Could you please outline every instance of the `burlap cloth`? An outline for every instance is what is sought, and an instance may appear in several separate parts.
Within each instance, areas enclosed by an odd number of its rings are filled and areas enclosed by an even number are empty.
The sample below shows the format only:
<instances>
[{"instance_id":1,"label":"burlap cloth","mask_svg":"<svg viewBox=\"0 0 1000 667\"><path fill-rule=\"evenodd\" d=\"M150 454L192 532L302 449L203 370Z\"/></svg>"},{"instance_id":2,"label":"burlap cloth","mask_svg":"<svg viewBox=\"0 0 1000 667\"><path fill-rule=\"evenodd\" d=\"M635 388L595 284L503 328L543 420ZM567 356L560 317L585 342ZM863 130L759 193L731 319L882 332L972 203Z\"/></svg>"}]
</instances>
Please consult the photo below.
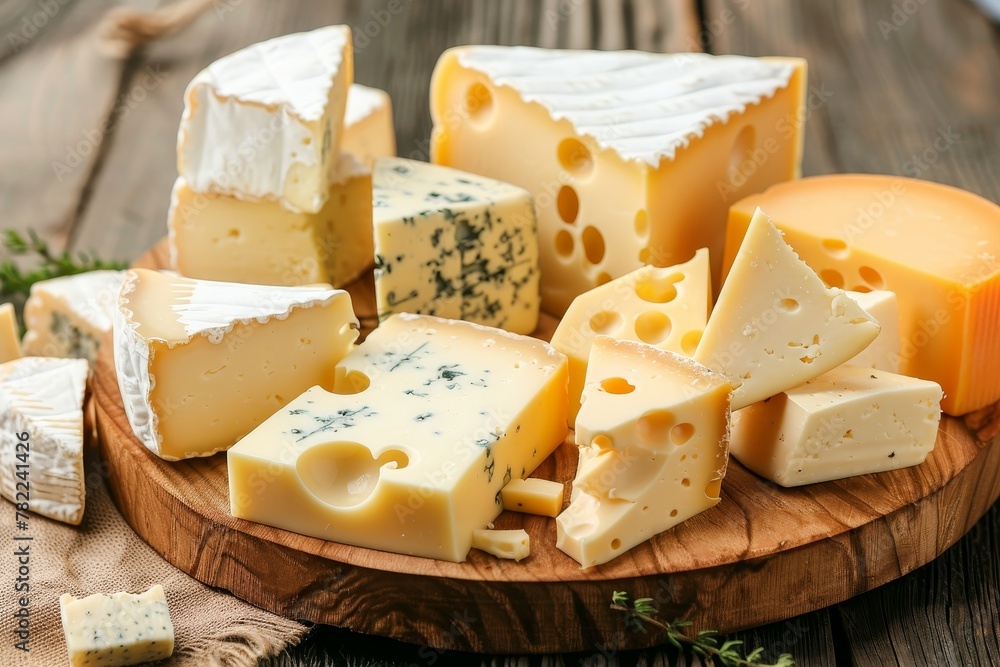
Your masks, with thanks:
<instances>
[{"instance_id":1,"label":"burlap cloth","mask_svg":"<svg viewBox=\"0 0 1000 667\"><path fill-rule=\"evenodd\" d=\"M0 666L56 667L70 664L61 624L58 596L66 592L78 597L95 593L140 592L159 582L164 587L175 632L175 650L172 659L155 664L167 667L239 667L256 665L260 659L299 642L309 629L304 625L260 610L223 591L207 587L166 562L131 530L110 500L95 448L87 448L86 514L80 526L74 527L31 514L28 530L16 530L15 506L5 499L0 506L0 526L3 534L0 587ZM14 553L15 536L30 535L30 590L26 593L13 591L18 565ZM22 594L30 598L30 652L15 649L15 612Z\"/></svg>"}]
</instances>

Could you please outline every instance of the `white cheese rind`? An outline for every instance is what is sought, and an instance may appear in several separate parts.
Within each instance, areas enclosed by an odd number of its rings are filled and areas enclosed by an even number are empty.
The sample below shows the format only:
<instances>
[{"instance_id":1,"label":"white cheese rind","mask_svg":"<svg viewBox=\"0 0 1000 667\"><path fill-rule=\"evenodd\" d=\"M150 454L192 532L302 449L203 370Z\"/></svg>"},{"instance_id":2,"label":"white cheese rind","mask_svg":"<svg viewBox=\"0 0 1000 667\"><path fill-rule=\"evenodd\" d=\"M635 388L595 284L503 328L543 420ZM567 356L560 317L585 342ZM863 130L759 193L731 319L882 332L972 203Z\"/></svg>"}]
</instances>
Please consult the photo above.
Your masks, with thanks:
<instances>
[{"instance_id":1,"label":"white cheese rind","mask_svg":"<svg viewBox=\"0 0 1000 667\"><path fill-rule=\"evenodd\" d=\"M117 667L157 661L172 656L174 644L174 632L165 595L161 585L155 585L146 592L136 595L120 592L108 596L97 594L78 599L68 594L60 595L60 614L70 660L71 667Z\"/></svg>"},{"instance_id":2,"label":"white cheese rind","mask_svg":"<svg viewBox=\"0 0 1000 667\"><path fill-rule=\"evenodd\" d=\"M26 500L16 492L26 490L16 484L27 481L30 511L74 526L82 520L85 502L85 490L83 464L83 405L89 368L86 360L38 357L24 357L0 365L0 493L16 504ZM25 476L17 477L18 472L25 472ZM22 460L18 454L27 454Z\"/></svg>"},{"instance_id":3,"label":"white cheese rind","mask_svg":"<svg viewBox=\"0 0 1000 667\"><path fill-rule=\"evenodd\" d=\"M766 215L758 208L723 286L693 359L727 376L734 386L732 409L737 410L796 386L845 362L868 346L879 334L879 324L841 289L826 287L820 277L798 257Z\"/></svg>"},{"instance_id":4,"label":"white cheese rind","mask_svg":"<svg viewBox=\"0 0 1000 667\"><path fill-rule=\"evenodd\" d=\"M351 31L347 26L328 26L309 32L286 35L252 45L214 62L191 81L185 93L185 107L178 135L178 172L196 191L226 194L250 200L277 199L290 210L316 212L325 204L339 154L348 88L353 79Z\"/></svg>"},{"instance_id":5,"label":"white cheese rind","mask_svg":"<svg viewBox=\"0 0 1000 667\"><path fill-rule=\"evenodd\" d=\"M373 177L373 215L376 260L375 277L376 299L380 319L399 312L411 312L470 321L523 334L531 333L537 325L540 302L536 224L531 196L526 190L492 179L426 163L398 158L378 158Z\"/></svg>"},{"instance_id":6,"label":"white cheese rind","mask_svg":"<svg viewBox=\"0 0 1000 667\"><path fill-rule=\"evenodd\" d=\"M24 309L26 331L23 341L25 355L33 356L68 357L86 358L90 363L94 362L99 341L112 328L117 299L124 273L120 271L95 271L37 282L32 287Z\"/></svg>"},{"instance_id":7,"label":"white cheese rind","mask_svg":"<svg viewBox=\"0 0 1000 667\"><path fill-rule=\"evenodd\" d=\"M658 54L635 51L580 51L545 49L531 47L467 46L456 49L461 66L483 72L498 86L511 86L526 101L542 105L555 120L567 119L577 133L593 138L600 147L611 149L624 158L658 167L661 160L672 160L677 152L715 123L725 123L731 115L743 113L748 106L770 97L790 82L795 67L786 61L695 53Z\"/></svg>"},{"instance_id":8,"label":"white cheese rind","mask_svg":"<svg viewBox=\"0 0 1000 667\"><path fill-rule=\"evenodd\" d=\"M295 385L298 360L282 364L280 345L294 345L275 336L272 358L255 359L238 353L256 333L282 325L298 309L333 308L337 327L317 334L323 337L321 351L330 368L311 369L312 373L297 372L305 378L332 373L332 366L352 348L358 326L348 293L322 285L291 287L268 286L187 279L153 271L137 269L126 273L119 299L114 328L115 366L126 413L135 435L146 447L163 458L172 459L211 455L232 445L236 439L205 448L194 447L181 452L172 448L164 448L159 421L161 412L172 416L180 409L165 398L160 404L152 397L156 384L151 370L157 348L161 354L171 354L200 338L206 339L216 351L215 365L222 364L221 369L205 368L191 369L192 377L211 375L224 369L229 363L273 365L260 387L240 390L268 392L268 382L288 381ZM150 294L135 296L143 282L147 283ZM275 410L295 395L288 395L274 405ZM142 307L147 316L138 318L133 309ZM268 416L263 414L255 416L255 425ZM227 415L220 413L215 421L228 419ZM312 346L312 340L302 342L303 347ZM254 398L247 394L243 399L249 403ZM239 335L229 336L239 326ZM295 331L285 331L294 337Z\"/></svg>"},{"instance_id":9,"label":"white cheese rind","mask_svg":"<svg viewBox=\"0 0 1000 667\"><path fill-rule=\"evenodd\" d=\"M758 474L780 485L789 487L908 467L922 463L935 446L941 413L942 389L937 383L859 366L843 365L786 392L754 404L734 415L730 451L742 463Z\"/></svg>"},{"instance_id":10,"label":"white cheese rind","mask_svg":"<svg viewBox=\"0 0 1000 667\"><path fill-rule=\"evenodd\" d=\"M386 320L338 366L334 393L311 388L246 436L228 452L231 509L235 516L320 538L374 549L461 562L472 545L473 531L486 528L503 509L501 490L511 479L528 476L566 438L566 358L542 341L467 322L401 313Z\"/></svg>"},{"instance_id":11,"label":"white cheese rind","mask_svg":"<svg viewBox=\"0 0 1000 667\"><path fill-rule=\"evenodd\" d=\"M728 461L730 398L731 385L726 378L685 357L641 343L598 336L593 343L581 409L577 419L575 436L579 451L579 461L569 507L557 517L557 546L586 568L608 562L655 535L717 504Z\"/></svg>"}]
</instances>

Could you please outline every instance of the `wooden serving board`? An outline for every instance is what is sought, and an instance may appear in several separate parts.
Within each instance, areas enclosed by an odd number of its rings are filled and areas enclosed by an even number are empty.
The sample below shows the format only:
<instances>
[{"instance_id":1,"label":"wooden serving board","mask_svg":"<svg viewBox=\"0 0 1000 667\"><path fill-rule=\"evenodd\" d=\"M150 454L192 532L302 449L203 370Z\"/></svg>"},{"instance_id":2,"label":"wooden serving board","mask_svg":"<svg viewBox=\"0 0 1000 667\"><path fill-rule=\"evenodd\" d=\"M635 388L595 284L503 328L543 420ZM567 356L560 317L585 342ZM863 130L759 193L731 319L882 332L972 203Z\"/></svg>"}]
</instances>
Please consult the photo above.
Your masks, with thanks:
<instances>
[{"instance_id":1,"label":"wooden serving board","mask_svg":"<svg viewBox=\"0 0 1000 667\"><path fill-rule=\"evenodd\" d=\"M318 622L432 647L494 653L553 653L638 648L662 641L661 635L625 632L622 615L608 608L613 590L658 600L664 617L694 620L695 628L728 632L781 620L833 604L893 580L932 560L960 538L1000 496L1000 405L962 418L943 417L934 453L919 467L790 489L776 487L731 460L719 504L606 564L585 571L555 547L555 519L504 512L495 523L497 528L524 528L531 536L531 556L522 562L502 561L474 549L463 564L399 555L328 542L231 517L225 454L173 463L160 460L136 440L127 421L116 380L111 345L104 344L93 377L99 439L110 470L110 489L122 514L138 534L169 561L195 578L283 616ZM568 442L540 467L535 475L570 483L576 470L575 448ZM363 282L351 288L360 319L370 327L374 313L371 284ZM137 264L152 267L167 265L162 243ZM547 319L540 334L550 333L553 322Z\"/></svg>"}]
</instances>

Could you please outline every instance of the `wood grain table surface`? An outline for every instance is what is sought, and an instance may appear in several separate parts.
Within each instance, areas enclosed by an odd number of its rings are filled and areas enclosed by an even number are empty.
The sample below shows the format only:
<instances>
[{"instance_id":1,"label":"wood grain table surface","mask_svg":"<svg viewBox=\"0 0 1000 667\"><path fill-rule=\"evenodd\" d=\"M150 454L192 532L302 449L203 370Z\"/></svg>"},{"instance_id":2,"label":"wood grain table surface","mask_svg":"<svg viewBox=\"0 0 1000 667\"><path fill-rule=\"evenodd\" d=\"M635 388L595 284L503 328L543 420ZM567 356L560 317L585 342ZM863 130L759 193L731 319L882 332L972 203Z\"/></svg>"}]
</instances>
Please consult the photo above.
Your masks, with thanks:
<instances>
[{"instance_id":1,"label":"wood grain table surface","mask_svg":"<svg viewBox=\"0 0 1000 667\"><path fill-rule=\"evenodd\" d=\"M132 260L164 236L169 195L175 176L175 141L185 84L206 64L238 48L273 36L342 22L354 28L356 81L390 91L401 157L429 158L428 82L431 70L445 47L469 43L524 44L554 47L804 56L810 62L804 173L873 172L919 177L965 188L1000 202L1000 32L969 0L378 0L332 1L215 0L194 20L141 45L112 39L111 18L141 34L145 23L126 20L119 7L173 13L198 4L189 0L0 0L0 227L36 231L56 248L92 251L107 259ZM885 586L835 606L732 636L767 648L767 658L791 651L800 665L1000 665L1000 508L997 504L957 544L934 561ZM262 664L379 666L426 665L687 665L669 647L626 653L595 646L592 652L561 656L478 656L450 653L320 626L302 644ZM781 599L792 591L763 590L757 594Z\"/></svg>"}]
</instances>

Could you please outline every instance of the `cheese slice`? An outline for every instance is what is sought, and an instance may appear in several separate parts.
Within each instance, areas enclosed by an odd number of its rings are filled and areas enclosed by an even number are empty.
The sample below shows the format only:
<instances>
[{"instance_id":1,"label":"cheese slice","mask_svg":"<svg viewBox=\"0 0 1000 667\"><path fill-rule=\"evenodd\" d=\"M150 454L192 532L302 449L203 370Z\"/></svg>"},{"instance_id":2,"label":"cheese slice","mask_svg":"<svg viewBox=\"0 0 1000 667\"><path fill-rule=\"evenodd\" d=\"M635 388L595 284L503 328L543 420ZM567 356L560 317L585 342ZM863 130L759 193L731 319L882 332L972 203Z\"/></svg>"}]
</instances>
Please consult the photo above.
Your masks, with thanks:
<instances>
[{"instance_id":1,"label":"cheese slice","mask_svg":"<svg viewBox=\"0 0 1000 667\"><path fill-rule=\"evenodd\" d=\"M736 202L731 211L727 233L725 266L730 266L756 206L766 209L797 253L831 285L848 288L883 289L895 292L900 305L900 373L939 382L946 394L941 406L947 414L960 415L1000 401L1000 338L997 334L1000 292L1000 206L972 193L935 183L895 176L847 174L806 178L798 183L774 187L765 193Z\"/></svg>"},{"instance_id":2,"label":"cheese slice","mask_svg":"<svg viewBox=\"0 0 1000 667\"><path fill-rule=\"evenodd\" d=\"M353 83L349 88L344 121L344 128L341 148L371 167L377 157L391 157L396 155L396 144L390 96L384 91Z\"/></svg>"},{"instance_id":3,"label":"cheese slice","mask_svg":"<svg viewBox=\"0 0 1000 667\"><path fill-rule=\"evenodd\" d=\"M887 371L899 374L900 359L899 300L893 292L885 290L874 290L865 292L849 291L845 293L880 324L880 331L875 341L846 363Z\"/></svg>"},{"instance_id":4,"label":"cheese slice","mask_svg":"<svg viewBox=\"0 0 1000 667\"><path fill-rule=\"evenodd\" d=\"M211 455L228 447L305 390L314 385L333 386L334 365L350 352L358 333L349 293L324 286L278 287L195 280L137 268L125 275L114 326L115 366L126 413L136 437L155 454L169 460Z\"/></svg>"},{"instance_id":5,"label":"cheese slice","mask_svg":"<svg viewBox=\"0 0 1000 667\"><path fill-rule=\"evenodd\" d=\"M501 493L504 509L514 511L552 517L556 517L562 510L564 495L564 485L558 482L537 478L529 478L525 479L513 478L503 489Z\"/></svg>"},{"instance_id":6,"label":"cheese slice","mask_svg":"<svg viewBox=\"0 0 1000 667\"><path fill-rule=\"evenodd\" d=\"M23 502L31 512L73 525L78 525L82 519L85 505L85 484L83 466L83 405L89 368L86 360L36 357L23 357L0 365L0 493L20 507ZM23 492L28 487L27 501Z\"/></svg>"},{"instance_id":7,"label":"cheese slice","mask_svg":"<svg viewBox=\"0 0 1000 667\"><path fill-rule=\"evenodd\" d=\"M13 304L8 302L0 305L0 364L21 357L22 353L17 320Z\"/></svg>"},{"instance_id":8,"label":"cheese slice","mask_svg":"<svg viewBox=\"0 0 1000 667\"><path fill-rule=\"evenodd\" d=\"M608 335L621 340L639 341L688 356L694 353L707 322L712 296L708 249L700 249L690 262L672 267L659 268L647 266L577 296L557 327L551 341L553 346L568 357L570 365L570 421L575 420L580 404L591 345L596 335Z\"/></svg>"},{"instance_id":9,"label":"cheese slice","mask_svg":"<svg viewBox=\"0 0 1000 667\"><path fill-rule=\"evenodd\" d=\"M840 289L826 287L816 273L797 257L765 214L758 209L721 291L693 359L727 376L734 386L732 409L736 410L800 384L845 362L868 346L879 334L879 324Z\"/></svg>"},{"instance_id":10,"label":"cheese slice","mask_svg":"<svg viewBox=\"0 0 1000 667\"><path fill-rule=\"evenodd\" d=\"M601 336L594 340L583 397L583 404L576 422L576 440L581 452L570 506L557 517L557 547L578 561L584 568L605 563L655 535L717 504L727 465L730 383L726 378L685 357L644 344Z\"/></svg>"},{"instance_id":11,"label":"cheese slice","mask_svg":"<svg viewBox=\"0 0 1000 667\"><path fill-rule=\"evenodd\" d=\"M339 287L351 283L373 265L371 173L367 167L345 152L340 158L338 181L330 186L330 195L318 213L291 212L276 201L247 202L232 196L197 193L181 176L175 181L168 221L171 265L184 276L210 280L275 285L298 285L321 282Z\"/></svg>"},{"instance_id":12,"label":"cheese slice","mask_svg":"<svg viewBox=\"0 0 1000 667\"><path fill-rule=\"evenodd\" d=\"M439 60L431 80L432 161L526 187L534 198L538 218L543 308L553 315L562 315L576 295L645 265L668 266L689 260L700 247L710 248L714 275L718 275L728 206L741 197L800 174L806 63L799 59L763 59L690 53L658 54L629 51L573 51L501 46L463 46L446 51Z\"/></svg>"},{"instance_id":13,"label":"cheese slice","mask_svg":"<svg viewBox=\"0 0 1000 667\"><path fill-rule=\"evenodd\" d=\"M493 180L412 160L385 158L376 161L373 188L373 216L376 258L375 281L376 300L380 320L400 311L466 320L524 334L531 333L537 326L539 307L538 251L535 219L530 195L523 189Z\"/></svg>"},{"instance_id":14,"label":"cheese slice","mask_svg":"<svg viewBox=\"0 0 1000 667\"><path fill-rule=\"evenodd\" d=\"M731 453L748 468L777 484L788 487L913 466L922 463L935 446L940 416L941 387L935 383L864 367L844 365L762 402L754 404L734 415L731 442Z\"/></svg>"},{"instance_id":15,"label":"cheese slice","mask_svg":"<svg viewBox=\"0 0 1000 667\"><path fill-rule=\"evenodd\" d=\"M530 556L530 539L528 534L524 529L510 530L490 530L485 529L473 531L473 548L481 550L503 559L511 559L519 561Z\"/></svg>"},{"instance_id":16,"label":"cheese slice","mask_svg":"<svg viewBox=\"0 0 1000 667\"><path fill-rule=\"evenodd\" d=\"M162 585L155 585L146 592L136 595L121 592L108 596L97 594L78 599L67 593L59 597L61 616L71 667L113 667L142 664L167 658L172 655L174 646L174 631Z\"/></svg>"},{"instance_id":17,"label":"cheese slice","mask_svg":"<svg viewBox=\"0 0 1000 667\"><path fill-rule=\"evenodd\" d=\"M93 365L101 339L112 328L114 312L124 273L120 271L94 271L36 282L32 286L24 310L26 332L23 341L24 354L32 356L65 357L85 358Z\"/></svg>"},{"instance_id":18,"label":"cheese slice","mask_svg":"<svg viewBox=\"0 0 1000 667\"><path fill-rule=\"evenodd\" d=\"M286 35L253 45L217 60L195 76L185 91L185 104L178 135L178 172L195 191L225 194L249 200L276 199L292 211L319 212L326 202L338 160L349 85L353 82L353 54L351 32L348 26L328 26L309 32Z\"/></svg>"},{"instance_id":19,"label":"cheese slice","mask_svg":"<svg viewBox=\"0 0 1000 667\"><path fill-rule=\"evenodd\" d=\"M453 561L464 561L473 543L473 531L486 528L503 509L501 489L513 479L527 477L566 437L566 359L544 342L471 323L402 313L386 320L336 368L335 394L313 387L260 425L227 452L232 515L310 536L375 549Z\"/></svg>"}]
</instances>

